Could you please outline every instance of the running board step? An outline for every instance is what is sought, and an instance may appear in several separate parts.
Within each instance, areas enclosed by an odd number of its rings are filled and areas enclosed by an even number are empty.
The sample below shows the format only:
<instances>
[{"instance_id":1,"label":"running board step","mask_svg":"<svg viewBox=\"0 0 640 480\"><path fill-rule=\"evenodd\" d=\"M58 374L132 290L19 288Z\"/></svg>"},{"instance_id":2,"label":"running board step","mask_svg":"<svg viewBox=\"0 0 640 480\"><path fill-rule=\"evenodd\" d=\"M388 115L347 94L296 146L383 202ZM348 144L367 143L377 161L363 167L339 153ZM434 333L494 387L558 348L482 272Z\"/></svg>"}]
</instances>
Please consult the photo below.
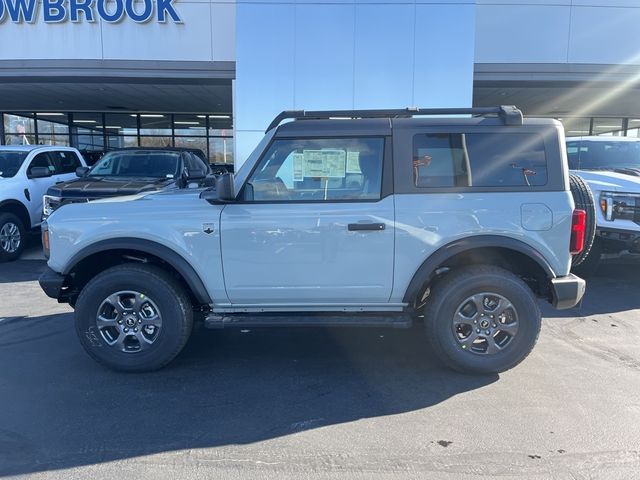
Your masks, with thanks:
<instances>
[{"instance_id":1,"label":"running board step","mask_svg":"<svg viewBox=\"0 0 640 480\"><path fill-rule=\"evenodd\" d=\"M349 327L381 327L410 328L412 324L412 317L407 314L385 315L363 314L257 314L208 314L204 320L205 328L213 329L230 328L238 327L242 328L275 327L338 327L342 326Z\"/></svg>"}]
</instances>

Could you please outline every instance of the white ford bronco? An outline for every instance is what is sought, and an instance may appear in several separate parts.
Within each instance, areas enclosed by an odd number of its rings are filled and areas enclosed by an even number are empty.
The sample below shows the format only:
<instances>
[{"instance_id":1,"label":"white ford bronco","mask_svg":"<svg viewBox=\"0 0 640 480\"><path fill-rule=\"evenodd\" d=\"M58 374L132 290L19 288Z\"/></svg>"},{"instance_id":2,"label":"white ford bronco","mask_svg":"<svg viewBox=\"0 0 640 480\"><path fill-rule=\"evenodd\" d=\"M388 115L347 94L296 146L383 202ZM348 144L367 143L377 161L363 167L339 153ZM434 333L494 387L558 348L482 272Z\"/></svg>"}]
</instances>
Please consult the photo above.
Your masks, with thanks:
<instances>
[{"instance_id":1,"label":"white ford bronco","mask_svg":"<svg viewBox=\"0 0 640 480\"><path fill-rule=\"evenodd\" d=\"M47 295L74 306L77 332L84 348L96 361L117 370L144 371L163 367L181 351L198 319L208 328L280 326L377 326L404 327L423 321L429 345L447 366L469 373L500 372L515 366L529 354L537 339L541 323L538 297L561 309L573 307L583 296L586 282L570 273L572 256L584 248L585 212L573 208L562 124L552 119L524 118L515 106L477 109L418 109L312 112L283 112L271 123L264 138L237 173L218 176L215 188L141 194L133 197L71 205L54 212L43 227L43 242L50 261L39 282Z\"/></svg>"},{"instance_id":2,"label":"white ford bronco","mask_svg":"<svg viewBox=\"0 0 640 480\"><path fill-rule=\"evenodd\" d=\"M54 146L30 145L20 145L18 146L0 146L0 262L15 260L20 256L24 247L26 234L31 230L39 227L42 219L43 197L48 188L57 183L65 182L75 177L76 167L87 167L82 157L75 148Z\"/></svg>"}]
</instances>

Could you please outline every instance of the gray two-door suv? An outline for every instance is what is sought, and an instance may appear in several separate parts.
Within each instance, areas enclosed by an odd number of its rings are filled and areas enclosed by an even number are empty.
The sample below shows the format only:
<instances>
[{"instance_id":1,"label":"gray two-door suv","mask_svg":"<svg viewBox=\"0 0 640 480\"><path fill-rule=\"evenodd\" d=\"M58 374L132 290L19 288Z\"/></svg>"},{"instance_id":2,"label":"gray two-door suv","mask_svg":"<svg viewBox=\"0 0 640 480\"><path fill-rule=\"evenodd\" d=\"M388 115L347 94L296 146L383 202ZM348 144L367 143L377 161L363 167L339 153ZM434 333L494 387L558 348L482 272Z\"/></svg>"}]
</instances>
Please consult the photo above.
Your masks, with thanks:
<instances>
[{"instance_id":1,"label":"gray two-door suv","mask_svg":"<svg viewBox=\"0 0 640 480\"><path fill-rule=\"evenodd\" d=\"M583 280L570 274L571 256L584 246L585 212L575 211L569 185L562 124L550 119L525 119L515 107L478 109L417 109L372 111L284 112L272 122L263 140L235 176L229 174L218 177L216 189L167 192L69 206L54 213L43 228L43 242L51 257L39 283L48 295L75 306L77 332L85 349L95 360L118 370L141 371L163 367L179 353L190 335L194 319L202 319L209 328L288 325L354 325L406 327L423 316L429 345L447 365L465 372L497 372L511 368L524 359L535 344L541 326L536 297L546 299L558 308L570 308L579 302L586 286ZM472 114L466 118L425 118L441 114ZM286 117L296 120L279 125Z\"/></svg>"}]
</instances>

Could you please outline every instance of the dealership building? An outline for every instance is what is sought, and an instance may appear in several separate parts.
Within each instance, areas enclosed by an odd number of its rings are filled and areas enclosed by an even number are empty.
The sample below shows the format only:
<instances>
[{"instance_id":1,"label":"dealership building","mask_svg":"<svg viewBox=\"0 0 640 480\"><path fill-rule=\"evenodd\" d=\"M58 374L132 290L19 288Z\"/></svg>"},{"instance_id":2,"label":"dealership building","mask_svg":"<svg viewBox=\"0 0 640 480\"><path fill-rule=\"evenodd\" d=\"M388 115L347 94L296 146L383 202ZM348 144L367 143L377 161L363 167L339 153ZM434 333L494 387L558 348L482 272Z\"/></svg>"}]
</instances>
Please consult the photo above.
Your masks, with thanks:
<instances>
[{"instance_id":1,"label":"dealership building","mask_svg":"<svg viewBox=\"0 0 640 480\"><path fill-rule=\"evenodd\" d=\"M213 162L242 162L260 139L271 119L281 110L422 107L461 107L515 104L528 114L562 119L568 135L617 135L640 136L640 36L640 0L109 0L0 0L0 142L6 144L40 143L76 146L91 159L111 148L131 146L182 146L202 148Z\"/></svg>"}]
</instances>

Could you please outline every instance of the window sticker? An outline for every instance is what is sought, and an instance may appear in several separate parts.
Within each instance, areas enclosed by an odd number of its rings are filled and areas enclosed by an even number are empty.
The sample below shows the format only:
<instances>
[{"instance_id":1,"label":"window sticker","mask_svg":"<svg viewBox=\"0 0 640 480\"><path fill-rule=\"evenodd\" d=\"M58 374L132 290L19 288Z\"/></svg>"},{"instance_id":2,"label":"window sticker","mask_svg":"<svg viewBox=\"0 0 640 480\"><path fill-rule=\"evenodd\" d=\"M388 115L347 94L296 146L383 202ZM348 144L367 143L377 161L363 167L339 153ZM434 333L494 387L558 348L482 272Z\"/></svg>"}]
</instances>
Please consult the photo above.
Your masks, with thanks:
<instances>
[{"instance_id":1,"label":"window sticker","mask_svg":"<svg viewBox=\"0 0 640 480\"><path fill-rule=\"evenodd\" d=\"M304 181L304 153L293 153L293 181L297 181L299 182Z\"/></svg>"},{"instance_id":2,"label":"window sticker","mask_svg":"<svg viewBox=\"0 0 640 480\"><path fill-rule=\"evenodd\" d=\"M346 173L350 173L361 174L360 166L359 161L359 157L360 151L348 151L346 161Z\"/></svg>"},{"instance_id":3,"label":"window sticker","mask_svg":"<svg viewBox=\"0 0 640 480\"><path fill-rule=\"evenodd\" d=\"M323 150L303 150L304 160L304 177L337 178L345 178L346 156L345 150L331 149L325 149Z\"/></svg>"}]
</instances>

